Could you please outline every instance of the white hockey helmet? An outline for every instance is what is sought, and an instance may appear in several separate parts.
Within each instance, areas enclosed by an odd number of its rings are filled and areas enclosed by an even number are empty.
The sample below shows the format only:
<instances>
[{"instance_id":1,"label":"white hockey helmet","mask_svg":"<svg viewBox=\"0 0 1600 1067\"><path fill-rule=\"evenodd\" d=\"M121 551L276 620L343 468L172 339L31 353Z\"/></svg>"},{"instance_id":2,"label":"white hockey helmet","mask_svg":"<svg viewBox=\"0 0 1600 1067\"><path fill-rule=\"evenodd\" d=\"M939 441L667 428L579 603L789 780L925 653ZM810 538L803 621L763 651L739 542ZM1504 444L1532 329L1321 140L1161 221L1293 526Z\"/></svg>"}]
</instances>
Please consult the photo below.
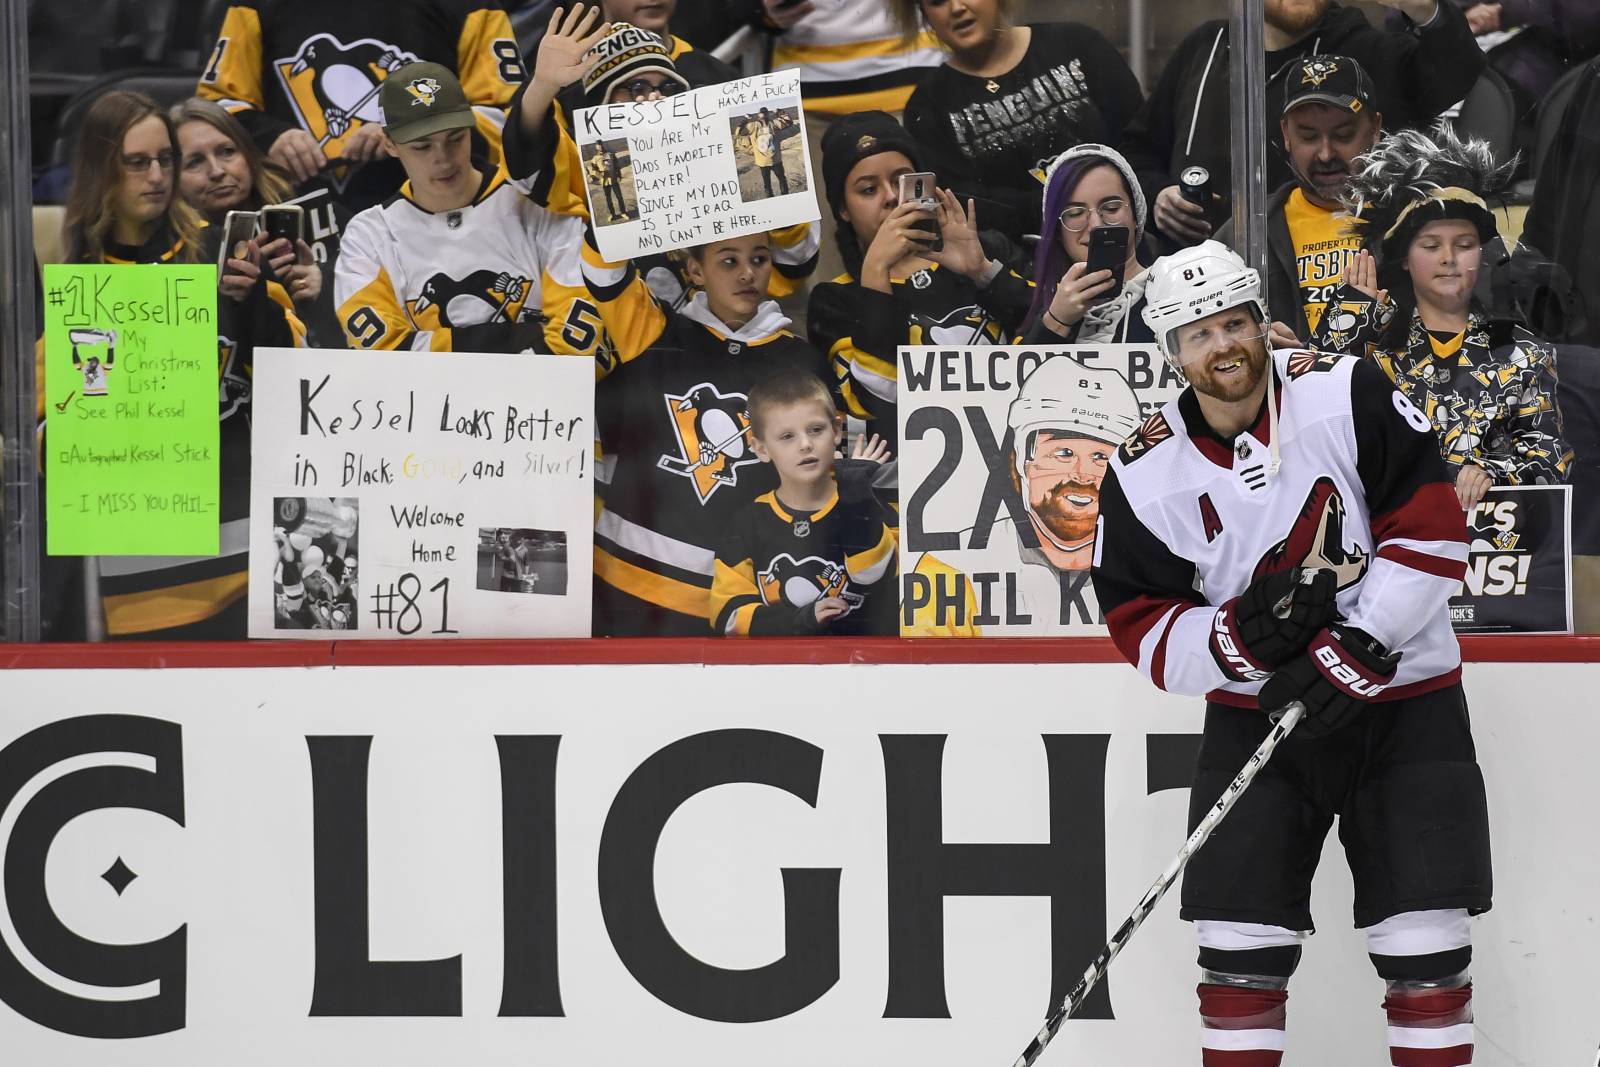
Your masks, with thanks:
<instances>
[{"instance_id":1,"label":"white hockey helmet","mask_svg":"<svg viewBox=\"0 0 1600 1067\"><path fill-rule=\"evenodd\" d=\"M1122 444L1143 422L1139 404L1131 386L1121 374L1107 368L1090 368L1067 356L1057 356L1042 363L1023 381L1008 410L1007 423L1014 432L1015 468L1019 477L1025 477L1024 466L1032 452L1032 435L1039 430L1048 430L1100 441L1114 446Z\"/></svg>"},{"instance_id":2,"label":"white hockey helmet","mask_svg":"<svg viewBox=\"0 0 1600 1067\"><path fill-rule=\"evenodd\" d=\"M1264 327L1270 322L1258 272L1246 266L1241 257L1220 242L1208 240L1200 244L1157 259L1150 269L1150 277L1145 292L1144 321L1154 334L1161 351L1170 364L1181 372L1183 367L1173 333L1180 327L1240 305L1250 305Z\"/></svg>"}]
</instances>

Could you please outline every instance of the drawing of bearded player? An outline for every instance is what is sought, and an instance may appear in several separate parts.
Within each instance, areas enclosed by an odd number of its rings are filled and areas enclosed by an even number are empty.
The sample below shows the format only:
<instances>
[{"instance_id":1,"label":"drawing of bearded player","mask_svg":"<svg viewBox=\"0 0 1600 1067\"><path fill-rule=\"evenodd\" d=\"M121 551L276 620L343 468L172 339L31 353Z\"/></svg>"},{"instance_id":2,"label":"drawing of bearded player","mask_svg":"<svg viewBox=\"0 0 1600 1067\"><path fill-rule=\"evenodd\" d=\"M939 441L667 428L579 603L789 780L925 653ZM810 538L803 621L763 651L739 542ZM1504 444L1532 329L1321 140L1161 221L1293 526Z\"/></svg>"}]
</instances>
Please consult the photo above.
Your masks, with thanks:
<instances>
[{"instance_id":1,"label":"drawing of bearded player","mask_svg":"<svg viewBox=\"0 0 1600 1067\"><path fill-rule=\"evenodd\" d=\"M1041 364L1023 381L1008 410L1007 423L1012 432L1011 475L1030 522L1021 532L1010 517L1002 517L990 528L987 549L962 551L958 560L966 574L1001 573L990 593L992 608L1034 633L1059 633L1064 626L1099 624L1099 613L1087 577L1094 551L1100 488L1108 462L1120 443L1140 425L1140 407L1130 384L1116 371L1089 368L1069 357L1056 357ZM1005 587L1007 573L1015 574L1014 612ZM972 545L972 529L962 535L962 545Z\"/></svg>"}]
</instances>

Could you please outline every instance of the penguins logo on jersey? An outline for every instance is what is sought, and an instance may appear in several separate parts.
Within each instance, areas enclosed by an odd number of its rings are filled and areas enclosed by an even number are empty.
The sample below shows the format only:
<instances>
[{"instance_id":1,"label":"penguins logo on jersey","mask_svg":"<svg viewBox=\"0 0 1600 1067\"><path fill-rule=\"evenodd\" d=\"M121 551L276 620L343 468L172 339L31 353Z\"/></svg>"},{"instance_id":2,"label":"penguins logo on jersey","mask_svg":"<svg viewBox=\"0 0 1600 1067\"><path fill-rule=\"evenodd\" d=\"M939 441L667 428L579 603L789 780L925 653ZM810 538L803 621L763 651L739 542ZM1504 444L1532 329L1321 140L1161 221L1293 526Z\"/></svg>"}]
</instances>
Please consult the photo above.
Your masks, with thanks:
<instances>
[{"instance_id":1,"label":"penguins logo on jersey","mask_svg":"<svg viewBox=\"0 0 1600 1067\"><path fill-rule=\"evenodd\" d=\"M741 393L723 393L710 383L700 383L680 395L664 395L663 399L679 446L679 456L662 455L656 464L659 468L688 479L694 487L699 501L703 506L723 485L737 485L738 467L759 462L748 439L749 425L746 396Z\"/></svg>"},{"instance_id":2,"label":"penguins logo on jersey","mask_svg":"<svg viewBox=\"0 0 1600 1067\"><path fill-rule=\"evenodd\" d=\"M294 55L277 59L272 62L286 97L290 100L301 127L312 135L330 158L339 156L346 137L363 123L384 121L378 99L380 87L389 74L405 64L419 61L417 56L378 39L364 38L348 44L325 32L306 39ZM334 184L342 188L344 182L335 175Z\"/></svg>"},{"instance_id":3,"label":"penguins logo on jersey","mask_svg":"<svg viewBox=\"0 0 1600 1067\"><path fill-rule=\"evenodd\" d=\"M483 268L457 280L442 272L435 273L424 282L415 300L406 302L410 319L421 329L435 329L500 322L514 323L531 319L536 311L526 306L533 287L529 278Z\"/></svg>"},{"instance_id":4,"label":"penguins logo on jersey","mask_svg":"<svg viewBox=\"0 0 1600 1067\"><path fill-rule=\"evenodd\" d=\"M1371 325L1373 304L1368 301L1348 301L1330 304L1325 312L1329 341L1333 347L1343 350L1349 345L1352 335Z\"/></svg>"},{"instance_id":5,"label":"penguins logo on jersey","mask_svg":"<svg viewBox=\"0 0 1600 1067\"><path fill-rule=\"evenodd\" d=\"M441 88L440 83L434 78L418 78L413 80L405 87L407 93L413 97L412 107L421 105L431 108Z\"/></svg>"},{"instance_id":6,"label":"penguins logo on jersey","mask_svg":"<svg viewBox=\"0 0 1600 1067\"><path fill-rule=\"evenodd\" d=\"M1337 488L1330 478L1322 477L1314 483L1288 535L1263 556L1254 570L1253 578L1299 566L1328 569L1335 573L1337 589L1345 589L1359 582L1368 568L1368 553L1359 546L1346 544L1344 534L1346 510Z\"/></svg>"},{"instance_id":7,"label":"penguins logo on jersey","mask_svg":"<svg viewBox=\"0 0 1600 1067\"><path fill-rule=\"evenodd\" d=\"M864 603L864 596L850 590L847 572L841 564L818 557L807 557L797 561L785 552L777 556L758 576L758 585L765 605L788 604L800 608L824 598L841 598L853 609Z\"/></svg>"},{"instance_id":8,"label":"penguins logo on jersey","mask_svg":"<svg viewBox=\"0 0 1600 1067\"><path fill-rule=\"evenodd\" d=\"M907 343L915 345L962 346L976 344L1004 344L1005 340L999 327L981 307L971 305L953 310L937 320L918 314L913 314Z\"/></svg>"},{"instance_id":9,"label":"penguins logo on jersey","mask_svg":"<svg viewBox=\"0 0 1600 1067\"><path fill-rule=\"evenodd\" d=\"M1162 413L1158 411L1149 417L1131 436L1126 439L1119 450L1120 457L1123 463L1130 463L1146 453L1157 444L1172 437L1173 431Z\"/></svg>"},{"instance_id":10,"label":"penguins logo on jersey","mask_svg":"<svg viewBox=\"0 0 1600 1067\"><path fill-rule=\"evenodd\" d=\"M233 340L218 333L218 359L220 419L225 420L249 403L251 395L251 380L247 371L240 363L240 346Z\"/></svg>"}]
</instances>

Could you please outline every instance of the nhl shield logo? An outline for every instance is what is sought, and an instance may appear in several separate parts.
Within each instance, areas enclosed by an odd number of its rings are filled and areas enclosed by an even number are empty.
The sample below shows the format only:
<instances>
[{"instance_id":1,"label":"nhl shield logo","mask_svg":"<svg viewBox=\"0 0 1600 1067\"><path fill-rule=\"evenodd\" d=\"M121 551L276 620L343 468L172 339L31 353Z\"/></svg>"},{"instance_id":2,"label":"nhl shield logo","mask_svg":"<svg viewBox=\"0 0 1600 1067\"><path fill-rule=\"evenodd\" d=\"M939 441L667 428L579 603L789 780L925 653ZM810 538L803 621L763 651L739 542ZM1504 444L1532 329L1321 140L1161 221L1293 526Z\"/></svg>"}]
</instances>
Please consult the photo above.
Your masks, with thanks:
<instances>
[{"instance_id":1,"label":"nhl shield logo","mask_svg":"<svg viewBox=\"0 0 1600 1067\"><path fill-rule=\"evenodd\" d=\"M1327 80L1340 69L1338 63L1333 60L1319 57L1308 61L1302 65L1302 84L1320 88Z\"/></svg>"},{"instance_id":2,"label":"nhl shield logo","mask_svg":"<svg viewBox=\"0 0 1600 1067\"><path fill-rule=\"evenodd\" d=\"M429 77L413 79L405 88L407 93L413 97L412 107L421 106L432 107L441 89L440 83L436 79Z\"/></svg>"},{"instance_id":3,"label":"nhl shield logo","mask_svg":"<svg viewBox=\"0 0 1600 1067\"><path fill-rule=\"evenodd\" d=\"M748 439L749 425L746 396L741 393L723 393L710 383L699 383L681 395L664 395L663 399L679 449L679 455L662 455L657 462L658 467L689 480L693 485L699 501L703 506L723 486L737 485L739 467L758 462Z\"/></svg>"},{"instance_id":4,"label":"nhl shield logo","mask_svg":"<svg viewBox=\"0 0 1600 1067\"><path fill-rule=\"evenodd\" d=\"M799 520L794 522L792 527L794 536L801 538L807 537L811 531L811 524L809 520Z\"/></svg>"}]
</instances>

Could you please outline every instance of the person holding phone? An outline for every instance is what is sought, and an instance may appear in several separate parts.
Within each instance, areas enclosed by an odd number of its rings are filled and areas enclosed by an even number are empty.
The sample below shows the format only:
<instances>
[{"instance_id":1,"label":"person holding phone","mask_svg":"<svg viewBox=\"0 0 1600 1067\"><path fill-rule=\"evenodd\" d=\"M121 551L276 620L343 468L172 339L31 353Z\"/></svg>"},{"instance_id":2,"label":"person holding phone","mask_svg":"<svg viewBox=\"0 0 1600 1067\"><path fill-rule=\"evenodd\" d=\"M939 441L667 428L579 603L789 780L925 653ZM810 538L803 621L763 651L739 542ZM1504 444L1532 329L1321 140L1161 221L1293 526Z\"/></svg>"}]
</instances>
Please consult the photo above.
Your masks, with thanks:
<instances>
[{"instance_id":1,"label":"person holding phone","mask_svg":"<svg viewBox=\"0 0 1600 1067\"><path fill-rule=\"evenodd\" d=\"M1006 344L1018 334L1032 298L1033 285L1008 266L1022 257L1003 235L978 230L978 209L972 200L963 203L920 166L921 147L892 116L874 110L834 121L823 140L823 181L837 227L836 240L846 273L812 288L808 309L808 331L813 344L829 354L845 413L892 443L897 439L895 356L900 345L946 344L965 346ZM923 184L923 199L903 200L902 187L911 194L919 177Z\"/></svg>"},{"instance_id":2,"label":"person holding phone","mask_svg":"<svg viewBox=\"0 0 1600 1067\"><path fill-rule=\"evenodd\" d=\"M1024 334L1024 343L1041 344L1061 342L1126 343L1150 342L1155 339L1142 317L1148 272L1138 257L1145 244L1147 205L1131 166L1118 152L1103 145L1088 143L1058 155L1048 170L1041 237L1035 257L1035 291Z\"/></svg>"}]
</instances>

